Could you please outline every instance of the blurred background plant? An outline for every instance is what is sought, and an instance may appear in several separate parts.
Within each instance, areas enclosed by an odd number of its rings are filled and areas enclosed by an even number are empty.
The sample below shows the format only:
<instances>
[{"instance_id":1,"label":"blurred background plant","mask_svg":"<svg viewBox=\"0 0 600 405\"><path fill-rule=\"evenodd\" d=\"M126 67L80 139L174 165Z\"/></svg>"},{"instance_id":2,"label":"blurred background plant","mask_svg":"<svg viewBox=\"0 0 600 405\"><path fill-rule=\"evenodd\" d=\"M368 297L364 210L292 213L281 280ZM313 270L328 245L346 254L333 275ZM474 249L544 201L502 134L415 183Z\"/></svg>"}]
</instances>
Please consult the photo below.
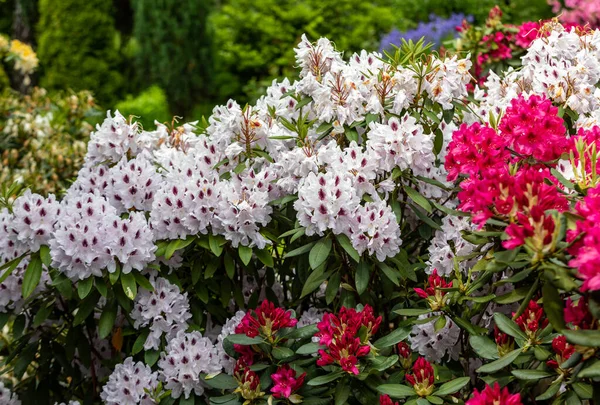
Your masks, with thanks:
<instances>
[{"instance_id":1,"label":"blurred background plant","mask_svg":"<svg viewBox=\"0 0 600 405\"><path fill-rule=\"evenodd\" d=\"M86 150L86 144L93 127L91 122L100 118L100 114L94 103L94 100L89 91L56 93L49 96L46 90L36 87L29 96L10 91L0 97L0 159L0 184L10 184L14 182L30 185L37 193L57 193L67 188L81 166Z\"/></svg>"},{"instance_id":2,"label":"blurred background plant","mask_svg":"<svg viewBox=\"0 0 600 405\"><path fill-rule=\"evenodd\" d=\"M242 104L253 101L275 77L293 76L294 55L292 49L304 32L311 40L325 35L340 48L350 53L361 49L378 50L384 37L392 32L392 44L403 32L414 36L425 32L429 26L437 34L430 38L439 43L455 34L446 31L463 16L475 26L484 24L492 7L498 4L504 12L503 23L516 25L526 21L550 18L555 4L549 5L547 0L340 0L153 0L0 0L0 32L32 46L39 56L41 67L29 86L40 84L50 92L68 90L89 90L103 109L114 109L124 101L130 105L134 101L192 120L208 115L214 105L222 104L232 97ZM569 0L567 7L586 2ZM13 80L12 88L21 86ZM136 105L132 112L141 111Z\"/></svg>"}]
</instances>

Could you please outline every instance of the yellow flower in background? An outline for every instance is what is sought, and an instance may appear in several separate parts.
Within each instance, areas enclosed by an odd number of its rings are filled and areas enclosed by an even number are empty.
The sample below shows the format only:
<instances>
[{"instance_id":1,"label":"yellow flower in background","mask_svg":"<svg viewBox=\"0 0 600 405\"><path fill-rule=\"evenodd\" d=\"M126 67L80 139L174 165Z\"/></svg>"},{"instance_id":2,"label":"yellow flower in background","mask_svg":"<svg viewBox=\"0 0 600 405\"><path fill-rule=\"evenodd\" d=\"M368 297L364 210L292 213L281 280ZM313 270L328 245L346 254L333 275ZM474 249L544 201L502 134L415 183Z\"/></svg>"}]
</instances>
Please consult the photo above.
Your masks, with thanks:
<instances>
[{"instance_id":1,"label":"yellow flower in background","mask_svg":"<svg viewBox=\"0 0 600 405\"><path fill-rule=\"evenodd\" d=\"M9 54L15 58L15 69L19 71L25 75L31 74L37 67L39 63L36 53L33 50L30 45L24 43L18 40L11 40L10 45ZM0 44L1 46L1 39Z\"/></svg>"},{"instance_id":2,"label":"yellow flower in background","mask_svg":"<svg viewBox=\"0 0 600 405\"><path fill-rule=\"evenodd\" d=\"M5 35L0 35L0 52L4 52L8 50L9 46L9 41L8 37L4 36Z\"/></svg>"}]
</instances>

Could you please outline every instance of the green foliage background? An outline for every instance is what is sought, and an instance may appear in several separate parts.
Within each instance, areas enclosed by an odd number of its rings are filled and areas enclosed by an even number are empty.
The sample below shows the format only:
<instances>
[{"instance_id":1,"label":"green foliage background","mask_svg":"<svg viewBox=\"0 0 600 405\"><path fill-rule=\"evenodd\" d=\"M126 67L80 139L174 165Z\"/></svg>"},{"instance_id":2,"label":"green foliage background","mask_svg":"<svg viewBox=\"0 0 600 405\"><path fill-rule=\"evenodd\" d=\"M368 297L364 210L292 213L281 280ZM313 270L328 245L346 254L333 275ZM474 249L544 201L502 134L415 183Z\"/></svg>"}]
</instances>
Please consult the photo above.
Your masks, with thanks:
<instances>
[{"instance_id":1,"label":"green foliage background","mask_svg":"<svg viewBox=\"0 0 600 405\"><path fill-rule=\"evenodd\" d=\"M103 106L108 106L118 100L120 90L123 85L123 78L118 69L119 55L115 40L117 36L114 19L111 13L112 5L110 1L102 0L40 0L39 5L40 18L38 30L39 36L38 55L41 67L40 83L50 90L70 89L75 90L91 90Z\"/></svg>"}]
</instances>

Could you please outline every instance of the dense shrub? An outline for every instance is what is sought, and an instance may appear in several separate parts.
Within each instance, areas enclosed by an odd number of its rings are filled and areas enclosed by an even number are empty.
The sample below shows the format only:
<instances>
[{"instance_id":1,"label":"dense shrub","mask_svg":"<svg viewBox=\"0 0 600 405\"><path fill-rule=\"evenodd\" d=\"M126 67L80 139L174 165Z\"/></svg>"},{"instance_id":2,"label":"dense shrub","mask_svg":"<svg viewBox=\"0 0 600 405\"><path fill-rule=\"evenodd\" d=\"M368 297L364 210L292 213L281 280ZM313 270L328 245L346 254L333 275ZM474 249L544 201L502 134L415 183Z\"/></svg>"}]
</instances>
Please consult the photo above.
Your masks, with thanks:
<instances>
[{"instance_id":1,"label":"dense shrub","mask_svg":"<svg viewBox=\"0 0 600 405\"><path fill-rule=\"evenodd\" d=\"M600 32L565 28L553 20L543 25L524 55L522 69L489 76L483 91L470 92L470 59L426 53L421 43L404 46L384 61L378 53L359 52L345 59L325 37L312 44L304 37L295 50L300 80L275 82L255 104L242 107L231 100L198 125L161 125L154 131L142 130L136 122L111 113L91 136L83 169L62 199L25 192L15 199L0 198L0 244L3 264L0 275L0 325L12 328L1 351L13 384L0 385L0 395L11 399L11 390L26 403L65 401L116 404L309 404L392 405L396 399L412 404L520 405L524 403L596 403L600 336L598 293L600 289L600 182L597 147L600 136L600 102L595 91L600 79Z\"/></svg>"},{"instance_id":2,"label":"dense shrub","mask_svg":"<svg viewBox=\"0 0 600 405\"><path fill-rule=\"evenodd\" d=\"M182 115L190 112L192 103L208 96L211 91L212 51L206 24L211 2L203 0L164 0L158 1L132 0L134 15L134 35L138 46L136 58L137 73L141 76L144 85L157 84L165 90L173 112Z\"/></svg>"},{"instance_id":3,"label":"dense shrub","mask_svg":"<svg viewBox=\"0 0 600 405\"><path fill-rule=\"evenodd\" d=\"M125 116L136 116L144 128L152 128L155 126L154 121L155 120L163 124L171 119L167 98L164 91L159 86L152 86L135 97L130 96L125 100L120 102L115 105L115 109L119 111Z\"/></svg>"},{"instance_id":4,"label":"dense shrub","mask_svg":"<svg viewBox=\"0 0 600 405\"><path fill-rule=\"evenodd\" d=\"M59 1L41 0L39 4L40 19L39 23L38 54L43 67L41 85L51 90L62 90L71 89L76 91L93 89L94 95L101 104L110 105L118 99L124 81L116 67L119 61L114 20L111 14L112 0L64 0Z\"/></svg>"},{"instance_id":5,"label":"dense shrub","mask_svg":"<svg viewBox=\"0 0 600 405\"><path fill-rule=\"evenodd\" d=\"M89 123L97 120L97 113L92 96L87 92L55 94L50 97L44 89L34 89L31 95L24 95L14 92L4 92L0 98L0 184L7 186L15 182L25 185L36 192L49 193L57 193L66 189L82 165L88 139L93 126Z\"/></svg>"},{"instance_id":6,"label":"dense shrub","mask_svg":"<svg viewBox=\"0 0 600 405\"><path fill-rule=\"evenodd\" d=\"M226 0L210 19L215 40L214 46L217 66L216 75L216 85L219 90L219 98L223 103L229 96L241 97L241 101L256 98L274 77L295 75L293 45L298 42L300 34L304 32L310 38L329 37L339 48L351 53L364 48L373 50L378 48L380 36L388 31L400 21L404 7L392 8L390 2L381 0L366 2L355 0L327 1L319 0L288 0L280 1Z\"/></svg>"}]
</instances>

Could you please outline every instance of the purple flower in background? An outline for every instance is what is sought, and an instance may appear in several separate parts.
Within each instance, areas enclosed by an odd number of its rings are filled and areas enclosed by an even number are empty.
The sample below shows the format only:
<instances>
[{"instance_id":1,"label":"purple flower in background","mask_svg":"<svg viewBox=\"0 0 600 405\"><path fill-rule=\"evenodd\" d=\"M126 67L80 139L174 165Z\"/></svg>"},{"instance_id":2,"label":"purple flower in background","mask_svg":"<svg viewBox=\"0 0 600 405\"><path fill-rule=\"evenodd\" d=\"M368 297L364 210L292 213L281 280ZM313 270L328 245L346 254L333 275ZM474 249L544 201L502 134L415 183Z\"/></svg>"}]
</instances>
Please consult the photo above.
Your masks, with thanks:
<instances>
[{"instance_id":1,"label":"purple flower in background","mask_svg":"<svg viewBox=\"0 0 600 405\"><path fill-rule=\"evenodd\" d=\"M442 40L449 36L456 37L457 35L456 27L461 25L464 19L470 22L473 20L473 16L466 16L461 13L454 13L446 19L431 13L429 22L419 22L416 28L404 32L394 29L382 38L380 46L380 51L391 49L392 45L400 46L401 39L417 41L424 36L426 42L431 42L438 48L441 44Z\"/></svg>"}]
</instances>

